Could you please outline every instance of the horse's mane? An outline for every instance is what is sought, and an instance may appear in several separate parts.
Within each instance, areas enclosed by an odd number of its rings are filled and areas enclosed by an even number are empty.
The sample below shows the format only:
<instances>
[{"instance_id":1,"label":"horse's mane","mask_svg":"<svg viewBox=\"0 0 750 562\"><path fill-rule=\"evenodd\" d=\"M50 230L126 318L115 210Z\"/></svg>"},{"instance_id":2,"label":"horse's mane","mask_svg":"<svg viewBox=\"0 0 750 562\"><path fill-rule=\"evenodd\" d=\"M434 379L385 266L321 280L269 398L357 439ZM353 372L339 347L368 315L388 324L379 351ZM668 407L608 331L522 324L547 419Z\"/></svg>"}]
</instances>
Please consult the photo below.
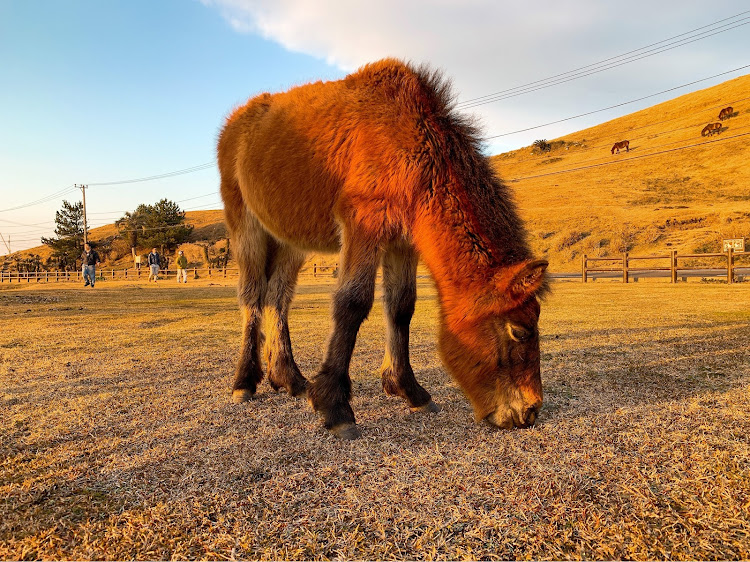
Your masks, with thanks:
<instances>
[{"instance_id":1,"label":"horse's mane","mask_svg":"<svg viewBox=\"0 0 750 562\"><path fill-rule=\"evenodd\" d=\"M387 59L364 66L346 79L351 86L361 85L378 92L403 112L410 113L421 138L411 147L413 160L422 168L428 196L437 200L445 215L451 217L453 227L463 232L477 257L489 266L519 262L530 258L531 254L526 241L526 233L517 211L510 191L494 172L487 157L483 155L480 129L475 119L458 113L451 82L443 76L442 72L424 65L416 67L393 59Z\"/></svg>"}]
</instances>

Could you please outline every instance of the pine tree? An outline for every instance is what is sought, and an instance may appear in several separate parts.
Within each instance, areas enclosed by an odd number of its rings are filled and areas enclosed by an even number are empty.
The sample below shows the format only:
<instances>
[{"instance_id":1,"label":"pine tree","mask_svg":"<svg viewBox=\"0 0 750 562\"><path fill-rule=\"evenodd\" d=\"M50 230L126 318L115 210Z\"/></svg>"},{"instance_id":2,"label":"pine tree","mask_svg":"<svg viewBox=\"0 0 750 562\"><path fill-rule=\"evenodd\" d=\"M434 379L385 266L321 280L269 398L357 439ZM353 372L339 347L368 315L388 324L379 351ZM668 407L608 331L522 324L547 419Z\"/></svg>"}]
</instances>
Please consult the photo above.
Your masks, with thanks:
<instances>
[{"instance_id":1,"label":"pine tree","mask_svg":"<svg viewBox=\"0 0 750 562\"><path fill-rule=\"evenodd\" d=\"M137 248L139 239L147 232L146 230L150 213L149 206L141 204L132 212L126 212L124 216L116 221L115 223L118 228L121 235L127 238L132 248Z\"/></svg>"},{"instance_id":2,"label":"pine tree","mask_svg":"<svg viewBox=\"0 0 750 562\"><path fill-rule=\"evenodd\" d=\"M42 243L53 248L52 257L60 270L76 270L78 266L78 261L83 250L83 237L84 233L83 218L83 203L79 202L72 204L64 200L62 210L57 211L55 220L56 224L55 233L56 237L40 239Z\"/></svg>"},{"instance_id":3,"label":"pine tree","mask_svg":"<svg viewBox=\"0 0 750 562\"><path fill-rule=\"evenodd\" d=\"M153 205L140 204L133 213L128 212L120 219L116 223L120 230L120 235L126 235L132 247L157 247L171 249L186 240L194 227L184 224L185 214L175 202L163 199Z\"/></svg>"}]
</instances>

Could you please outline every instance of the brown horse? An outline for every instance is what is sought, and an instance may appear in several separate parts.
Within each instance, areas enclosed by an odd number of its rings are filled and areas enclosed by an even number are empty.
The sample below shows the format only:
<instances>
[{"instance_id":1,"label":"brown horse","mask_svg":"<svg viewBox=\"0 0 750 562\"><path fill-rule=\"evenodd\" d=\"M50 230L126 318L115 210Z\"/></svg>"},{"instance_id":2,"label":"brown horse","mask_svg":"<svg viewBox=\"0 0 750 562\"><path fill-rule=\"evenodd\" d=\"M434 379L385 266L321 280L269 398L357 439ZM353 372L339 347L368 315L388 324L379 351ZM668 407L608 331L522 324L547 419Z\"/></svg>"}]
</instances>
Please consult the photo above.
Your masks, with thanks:
<instances>
[{"instance_id":1,"label":"brown horse","mask_svg":"<svg viewBox=\"0 0 750 562\"><path fill-rule=\"evenodd\" d=\"M365 66L342 80L301 86L284 93L259 95L229 115L217 145L225 214L241 271L238 290L243 319L243 339L233 385L234 402L250 400L263 376L260 351L262 315L269 383L275 389L284 388L292 395L305 395L324 420L324 426L339 437L350 439L359 436L350 402L351 384L348 372L357 332L373 305L376 273L382 263L387 334L385 356L380 371L384 392L404 398L413 411L439 411L428 392L415 379L409 359L409 326L415 308L417 256L422 258L434 277L441 307L438 345L444 364L471 401L477 418L504 428L532 426L542 403L538 324L540 308L537 297L546 290L546 261L532 259L524 229L506 186L495 176L487 158L481 154L477 130L453 111L449 85L437 73L393 60L385 60ZM340 272L333 300L333 327L323 364L310 384L300 373L292 355L287 316L298 273L308 252L340 252Z\"/></svg>"},{"instance_id":2,"label":"brown horse","mask_svg":"<svg viewBox=\"0 0 750 562\"><path fill-rule=\"evenodd\" d=\"M629 153L629 141L627 140L622 140L624 141L617 142L612 146L611 153L614 154L616 150L617 152L618 154L620 150L621 149L625 149L627 153L628 151Z\"/></svg>"},{"instance_id":3,"label":"brown horse","mask_svg":"<svg viewBox=\"0 0 750 562\"><path fill-rule=\"evenodd\" d=\"M729 106L729 107L724 108L720 111L719 116L718 115L719 120L723 120L727 119L731 117L733 113L733 107Z\"/></svg>"},{"instance_id":4,"label":"brown horse","mask_svg":"<svg viewBox=\"0 0 750 562\"><path fill-rule=\"evenodd\" d=\"M712 123L706 125L701 132L701 136L713 135L713 132L720 133L722 126L722 124L718 122Z\"/></svg>"}]
</instances>

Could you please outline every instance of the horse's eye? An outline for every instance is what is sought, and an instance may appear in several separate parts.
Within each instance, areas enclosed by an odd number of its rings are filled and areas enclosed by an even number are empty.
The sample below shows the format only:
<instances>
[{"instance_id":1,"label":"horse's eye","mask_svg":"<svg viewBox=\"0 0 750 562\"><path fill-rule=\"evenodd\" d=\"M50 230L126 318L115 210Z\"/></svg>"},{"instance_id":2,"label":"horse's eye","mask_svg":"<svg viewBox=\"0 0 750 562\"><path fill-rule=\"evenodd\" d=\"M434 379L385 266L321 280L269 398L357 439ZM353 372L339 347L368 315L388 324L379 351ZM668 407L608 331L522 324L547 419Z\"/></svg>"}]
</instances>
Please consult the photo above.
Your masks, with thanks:
<instances>
[{"instance_id":1,"label":"horse's eye","mask_svg":"<svg viewBox=\"0 0 750 562\"><path fill-rule=\"evenodd\" d=\"M518 342L524 342L529 340L533 336L533 332L521 326L508 324L508 331L511 338L512 339Z\"/></svg>"}]
</instances>

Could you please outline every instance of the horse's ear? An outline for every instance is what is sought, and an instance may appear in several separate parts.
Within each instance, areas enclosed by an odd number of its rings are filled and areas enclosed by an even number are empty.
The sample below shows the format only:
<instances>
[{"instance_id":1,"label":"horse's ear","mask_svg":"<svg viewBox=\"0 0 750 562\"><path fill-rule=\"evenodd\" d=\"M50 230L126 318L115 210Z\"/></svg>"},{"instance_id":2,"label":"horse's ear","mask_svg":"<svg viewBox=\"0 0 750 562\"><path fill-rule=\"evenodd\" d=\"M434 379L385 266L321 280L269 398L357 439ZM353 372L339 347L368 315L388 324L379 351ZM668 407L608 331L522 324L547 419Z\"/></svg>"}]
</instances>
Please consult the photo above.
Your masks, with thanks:
<instances>
[{"instance_id":1,"label":"horse's ear","mask_svg":"<svg viewBox=\"0 0 750 562\"><path fill-rule=\"evenodd\" d=\"M525 263L515 275L509 286L509 291L512 299L520 301L524 300L530 296L538 294L544 290L547 285L547 281L545 273L548 266L548 261L544 260L534 260Z\"/></svg>"}]
</instances>

